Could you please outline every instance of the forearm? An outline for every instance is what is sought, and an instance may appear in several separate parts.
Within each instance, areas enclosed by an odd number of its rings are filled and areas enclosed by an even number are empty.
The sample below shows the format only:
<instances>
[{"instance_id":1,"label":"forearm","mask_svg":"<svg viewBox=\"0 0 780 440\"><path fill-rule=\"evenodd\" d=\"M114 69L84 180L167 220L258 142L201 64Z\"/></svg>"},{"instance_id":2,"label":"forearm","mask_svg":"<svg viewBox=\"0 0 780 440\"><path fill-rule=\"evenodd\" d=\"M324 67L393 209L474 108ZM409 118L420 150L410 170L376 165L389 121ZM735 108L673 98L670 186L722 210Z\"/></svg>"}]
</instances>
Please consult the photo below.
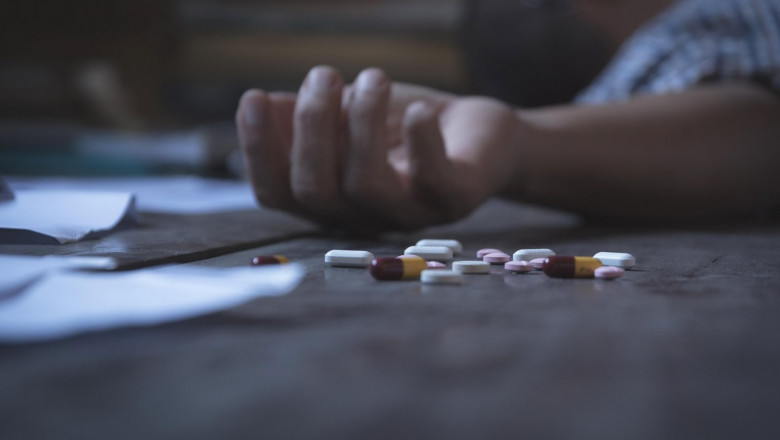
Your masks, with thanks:
<instances>
[{"instance_id":1,"label":"forearm","mask_svg":"<svg viewBox=\"0 0 780 440\"><path fill-rule=\"evenodd\" d=\"M519 123L526 127L525 136L518 147L526 150L521 168L525 172L508 186L507 194L523 200L599 216L658 218L688 218L722 214L735 214L778 205L780 200L780 100L763 90L747 86L721 86L702 88L674 95L639 98L626 103L589 107L573 106L518 112Z\"/></svg>"}]
</instances>

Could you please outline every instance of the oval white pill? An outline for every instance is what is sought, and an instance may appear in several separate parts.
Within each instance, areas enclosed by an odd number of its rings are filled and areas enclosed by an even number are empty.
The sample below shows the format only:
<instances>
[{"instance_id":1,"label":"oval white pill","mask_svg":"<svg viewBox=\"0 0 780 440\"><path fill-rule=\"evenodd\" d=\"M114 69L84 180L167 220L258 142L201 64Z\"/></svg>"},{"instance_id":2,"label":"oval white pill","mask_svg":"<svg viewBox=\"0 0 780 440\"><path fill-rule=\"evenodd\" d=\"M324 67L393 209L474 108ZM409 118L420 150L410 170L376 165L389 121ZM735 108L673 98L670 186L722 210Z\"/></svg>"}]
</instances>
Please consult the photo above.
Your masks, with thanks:
<instances>
[{"instance_id":1,"label":"oval white pill","mask_svg":"<svg viewBox=\"0 0 780 440\"><path fill-rule=\"evenodd\" d=\"M489 254L494 253L504 253L501 250L492 248L488 248L477 251L476 257L482 259L485 255Z\"/></svg>"},{"instance_id":2,"label":"oval white pill","mask_svg":"<svg viewBox=\"0 0 780 440\"><path fill-rule=\"evenodd\" d=\"M483 261L493 264L503 264L510 261L511 257L507 254L499 252L500 253L494 253L488 254L483 257Z\"/></svg>"},{"instance_id":3,"label":"oval white pill","mask_svg":"<svg viewBox=\"0 0 780 440\"><path fill-rule=\"evenodd\" d=\"M441 246L450 248L454 254L462 252L463 248L462 244L458 240L450 239L422 239L417 242L415 246Z\"/></svg>"},{"instance_id":4,"label":"oval white pill","mask_svg":"<svg viewBox=\"0 0 780 440\"><path fill-rule=\"evenodd\" d=\"M526 273L530 272L534 270L534 266L530 263L526 261L510 261L504 264L504 268L509 271L522 273Z\"/></svg>"},{"instance_id":5,"label":"oval white pill","mask_svg":"<svg viewBox=\"0 0 780 440\"><path fill-rule=\"evenodd\" d=\"M457 261L452 264L452 269L457 272L465 274L489 274L491 267L490 263L482 261Z\"/></svg>"},{"instance_id":6,"label":"oval white pill","mask_svg":"<svg viewBox=\"0 0 780 440\"><path fill-rule=\"evenodd\" d=\"M421 282L427 284L463 284L463 276L461 273L450 270L429 270L423 270L421 274Z\"/></svg>"},{"instance_id":7,"label":"oval white pill","mask_svg":"<svg viewBox=\"0 0 780 440\"><path fill-rule=\"evenodd\" d=\"M615 279L620 277L624 275L625 271L623 268L615 266L602 266L594 270L594 277L602 279Z\"/></svg>"},{"instance_id":8,"label":"oval white pill","mask_svg":"<svg viewBox=\"0 0 780 440\"><path fill-rule=\"evenodd\" d=\"M555 252L549 249L523 249L516 251L513 255L513 261L530 261L539 258L545 258L556 255Z\"/></svg>"},{"instance_id":9,"label":"oval white pill","mask_svg":"<svg viewBox=\"0 0 780 440\"><path fill-rule=\"evenodd\" d=\"M633 255L626 253L604 252L599 252L592 257L601 261L603 265L608 266L615 266L620 267L626 269L630 269L634 267L636 263L635 258Z\"/></svg>"},{"instance_id":10,"label":"oval white pill","mask_svg":"<svg viewBox=\"0 0 780 440\"><path fill-rule=\"evenodd\" d=\"M404 253L406 255L415 255L427 260L446 262L452 260L453 256L452 250L450 248L442 246L411 246L406 249Z\"/></svg>"},{"instance_id":11,"label":"oval white pill","mask_svg":"<svg viewBox=\"0 0 780 440\"><path fill-rule=\"evenodd\" d=\"M361 268L369 266L374 257L372 253L367 251L353 250L331 250L325 254L325 263L335 267L356 267Z\"/></svg>"}]
</instances>

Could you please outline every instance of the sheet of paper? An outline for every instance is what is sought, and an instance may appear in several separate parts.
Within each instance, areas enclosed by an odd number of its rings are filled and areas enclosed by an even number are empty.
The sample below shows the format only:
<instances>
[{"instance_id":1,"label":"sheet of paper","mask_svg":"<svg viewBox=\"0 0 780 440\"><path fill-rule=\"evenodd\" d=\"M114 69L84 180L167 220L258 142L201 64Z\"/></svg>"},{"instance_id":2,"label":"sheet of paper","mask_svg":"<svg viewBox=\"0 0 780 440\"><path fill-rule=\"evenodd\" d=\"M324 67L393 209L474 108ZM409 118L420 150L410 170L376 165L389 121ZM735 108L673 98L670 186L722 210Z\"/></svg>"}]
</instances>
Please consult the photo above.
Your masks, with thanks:
<instances>
[{"instance_id":1,"label":"sheet of paper","mask_svg":"<svg viewBox=\"0 0 780 440\"><path fill-rule=\"evenodd\" d=\"M30 189L19 189L13 188L15 199L0 203L0 243L61 244L73 242L114 229L122 220L131 220L135 214L134 198L131 193L64 190Z\"/></svg>"},{"instance_id":2,"label":"sheet of paper","mask_svg":"<svg viewBox=\"0 0 780 440\"><path fill-rule=\"evenodd\" d=\"M94 269L111 270L116 268L117 264L115 260L109 257L49 256L42 257L26 256L0 255L0 300L20 293L27 287L37 281L47 273L58 269Z\"/></svg>"},{"instance_id":3,"label":"sheet of paper","mask_svg":"<svg viewBox=\"0 0 780 440\"><path fill-rule=\"evenodd\" d=\"M229 268L205 268L201 266L173 266L129 272L102 273L54 270L47 272L22 292L0 300L0 342L21 343L57 339L85 332L128 326L152 325L199 316L236 306L259 297L276 296L289 293L303 278L303 268L294 264L276 266Z\"/></svg>"},{"instance_id":4,"label":"sheet of paper","mask_svg":"<svg viewBox=\"0 0 780 440\"><path fill-rule=\"evenodd\" d=\"M257 205L248 182L238 181L200 178L195 176L174 176L170 177L106 178L62 178L8 177L8 182L13 189L43 189L104 190L133 193L136 197L136 208L141 211L182 214L202 214L242 210L257 209Z\"/></svg>"}]
</instances>

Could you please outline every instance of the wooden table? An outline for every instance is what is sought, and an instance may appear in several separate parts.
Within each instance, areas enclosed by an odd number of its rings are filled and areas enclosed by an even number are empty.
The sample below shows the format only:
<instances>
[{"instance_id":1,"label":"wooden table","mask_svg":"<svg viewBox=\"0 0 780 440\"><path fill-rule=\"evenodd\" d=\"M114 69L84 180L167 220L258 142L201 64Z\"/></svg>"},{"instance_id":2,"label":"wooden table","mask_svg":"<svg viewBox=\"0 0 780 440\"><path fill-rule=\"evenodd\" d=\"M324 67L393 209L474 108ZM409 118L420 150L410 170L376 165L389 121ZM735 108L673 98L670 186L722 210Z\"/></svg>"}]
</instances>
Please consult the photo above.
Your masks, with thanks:
<instances>
[{"instance_id":1,"label":"wooden table","mask_svg":"<svg viewBox=\"0 0 780 440\"><path fill-rule=\"evenodd\" d=\"M141 227L121 231L97 241L57 247L0 246L3 253L124 255L127 268L177 261L220 267L244 266L253 255L282 253L306 266L306 280L289 296L258 300L235 309L179 323L88 334L55 342L0 348L0 439L309 438L444 438L594 438L601 439L780 438L780 227L776 224L675 228L587 225L568 215L493 201L465 222L412 235L393 235L372 241L316 234L304 223L290 223L276 213L259 212L183 218L146 214ZM414 282L375 282L365 270L324 267L322 254L333 248L367 249L378 255L395 255L422 236L458 238L465 244L465 259L484 246L511 250L549 246L560 254L591 255L598 251L630 252L637 257L638 267L617 281L551 279L539 273L515 276L496 266L490 275L469 276L464 287L429 286Z\"/></svg>"}]
</instances>

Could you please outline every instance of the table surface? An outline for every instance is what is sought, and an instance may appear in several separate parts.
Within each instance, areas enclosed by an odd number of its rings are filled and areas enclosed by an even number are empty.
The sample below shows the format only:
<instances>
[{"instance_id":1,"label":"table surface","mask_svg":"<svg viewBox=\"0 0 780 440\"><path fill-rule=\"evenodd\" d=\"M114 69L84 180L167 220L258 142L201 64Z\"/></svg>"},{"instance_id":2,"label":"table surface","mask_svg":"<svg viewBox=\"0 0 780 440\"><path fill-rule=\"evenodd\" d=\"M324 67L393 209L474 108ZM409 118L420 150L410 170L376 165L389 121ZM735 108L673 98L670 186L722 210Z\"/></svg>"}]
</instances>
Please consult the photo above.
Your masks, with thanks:
<instances>
[{"instance_id":1,"label":"table surface","mask_svg":"<svg viewBox=\"0 0 780 440\"><path fill-rule=\"evenodd\" d=\"M201 438L597 438L601 439L780 438L780 225L773 223L652 228L633 225L591 225L564 214L493 200L466 221L414 234L364 239L313 233L313 228L267 211L196 217L143 216L141 227L117 232L100 240L56 247L0 246L0 253L106 255L125 256L125 268L173 262L221 267L245 266L253 255L283 254L307 267L306 280L290 295L258 300L224 312L172 324L88 334L48 343L0 347L0 439L71 438ZM616 281L551 279L538 272L519 276L494 266L490 275L468 276L463 286L431 286L413 282L376 282L366 270L326 267L321 260L329 248L367 249L378 255L394 256L423 236L457 238L466 246L462 258L469 259L481 247L496 247L510 252L522 248L550 247L560 254L591 255L599 251L631 252L637 259L637 268ZM241 235L249 227L255 235Z\"/></svg>"}]
</instances>

